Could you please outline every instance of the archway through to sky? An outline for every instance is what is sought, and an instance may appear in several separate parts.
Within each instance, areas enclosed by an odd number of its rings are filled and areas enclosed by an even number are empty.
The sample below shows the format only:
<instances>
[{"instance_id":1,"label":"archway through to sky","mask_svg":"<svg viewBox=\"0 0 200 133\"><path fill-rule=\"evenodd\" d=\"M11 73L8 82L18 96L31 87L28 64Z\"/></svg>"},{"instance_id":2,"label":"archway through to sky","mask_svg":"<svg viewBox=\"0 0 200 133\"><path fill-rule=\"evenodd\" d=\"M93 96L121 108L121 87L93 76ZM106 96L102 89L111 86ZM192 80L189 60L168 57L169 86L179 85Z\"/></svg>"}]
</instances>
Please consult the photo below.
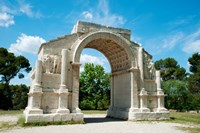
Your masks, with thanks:
<instances>
[{"instance_id":1,"label":"archway through to sky","mask_svg":"<svg viewBox=\"0 0 200 133\"><path fill-rule=\"evenodd\" d=\"M99 110L90 110L92 109L83 110L85 109L80 107L82 107L82 101L84 104L84 100L81 98L82 94L83 96L82 91L80 87L79 94L79 106L82 110L82 114L83 112L85 115L84 121L87 123L106 122L112 121L114 120L109 118L105 118L106 116L106 112L108 108L110 105L110 83L109 83L104 93L105 94L107 94L101 97L105 97L105 98L98 101L100 103L102 103L107 104L105 109L104 107L102 111L102 108L102 107L106 105L99 105L101 106L97 109ZM81 65L80 70L80 74L84 71L84 67L85 63L92 63L96 66L97 65L101 65L104 69L105 73L109 75L109 82L110 80L110 75L111 69L110 64L108 60L104 54L95 49L91 48L84 48L81 54L80 61ZM90 113L98 113L102 114L98 116L96 114L95 116L91 114ZM89 98L86 104L91 104L92 100L91 99L89 103ZM93 94L96 92L93 92L92 96L93 95L94 95L93 100L95 99L95 95L97 96L99 95ZM87 115L88 112L90 115ZM81 86L81 82L80 80L80 84ZM101 110L98 109L100 109L101 107ZM95 87L94 89L96 89ZM109 91L108 89L109 87ZM92 107L91 105L90 107Z\"/></svg>"},{"instance_id":2,"label":"archway through to sky","mask_svg":"<svg viewBox=\"0 0 200 133\"><path fill-rule=\"evenodd\" d=\"M103 66L104 69L106 73L110 73L111 69L109 62L105 56L103 55L105 54L103 54L97 50L90 48L84 48L81 55L80 61L81 65L80 71L81 73L84 69L84 64L87 63L92 63L96 65L97 64Z\"/></svg>"}]
</instances>

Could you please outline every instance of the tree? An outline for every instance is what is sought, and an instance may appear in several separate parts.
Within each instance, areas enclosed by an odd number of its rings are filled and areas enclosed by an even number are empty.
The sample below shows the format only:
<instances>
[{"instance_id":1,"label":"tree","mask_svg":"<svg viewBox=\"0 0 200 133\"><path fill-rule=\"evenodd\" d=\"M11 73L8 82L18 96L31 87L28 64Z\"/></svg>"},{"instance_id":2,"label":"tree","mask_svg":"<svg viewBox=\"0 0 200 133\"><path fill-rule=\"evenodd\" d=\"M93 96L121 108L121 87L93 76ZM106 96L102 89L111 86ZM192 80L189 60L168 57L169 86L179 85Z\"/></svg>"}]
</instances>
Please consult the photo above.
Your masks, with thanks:
<instances>
[{"instance_id":1,"label":"tree","mask_svg":"<svg viewBox=\"0 0 200 133\"><path fill-rule=\"evenodd\" d=\"M14 78L14 77L18 75L19 79L24 78L24 76L23 72L30 72L31 68L28 60L23 56L16 56L12 53L8 52L7 49L3 48L0 48L0 83L3 84L4 88L1 92L2 97L1 99L1 103L3 103L7 106L3 106L2 110L3 109L11 109L13 105L12 106L11 95L11 91L9 87L10 80Z\"/></svg>"},{"instance_id":2,"label":"tree","mask_svg":"<svg viewBox=\"0 0 200 133\"><path fill-rule=\"evenodd\" d=\"M176 80L172 79L174 80L169 80L162 83L162 87L166 95L167 95L165 99L166 107L170 109L175 109L180 111L189 110L192 108L191 105L191 95L187 87L187 82L178 80Z\"/></svg>"},{"instance_id":3,"label":"tree","mask_svg":"<svg viewBox=\"0 0 200 133\"><path fill-rule=\"evenodd\" d=\"M156 69L161 71L162 85L162 87L166 95L167 95L165 99L166 107L169 109L175 109L180 111L187 110L190 108L189 100L191 96L190 97L190 93L187 87L186 77L187 75L186 70L182 67L180 67L180 66L176 60L172 58L166 58L165 60L161 59L155 62L155 67Z\"/></svg>"},{"instance_id":4,"label":"tree","mask_svg":"<svg viewBox=\"0 0 200 133\"><path fill-rule=\"evenodd\" d=\"M103 66L91 64L86 63L84 67L84 71L82 73L81 71L80 80L80 108L83 109L103 109L108 108L109 104L110 94L110 81L109 74L105 73Z\"/></svg>"},{"instance_id":5,"label":"tree","mask_svg":"<svg viewBox=\"0 0 200 133\"><path fill-rule=\"evenodd\" d=\"M189 80L188 87L190 91L193 95L193 96L196 101L197 102L193 102L197 104L193 105L195 106L195 109L200 110L200 53L196 53L192 55L193 56L188 59L190 66L190 70L192 73L190 75Z\"/></svg>"},{"instance_id":6,"label":"tree","mask_svg":"<svg viewBox=\"0 0 200 133\"><path fill-rule=\"evenodd\" d=\"M170 79L183 80L186 76L187 74L185 69L182 66L181 68L179 64L178 66L178 62L175 59L171 58L167 58L163 60L161 59L155 62L155 67L156 69L161 71L161 76L163 81L172 80Z\"/></svg>"},{"instance_id":7,"label":"tree","mask_svg":"<svg viewBox=\"0 0 200 133\"><path fill-rule=\"evenodd\" d=\"M198 53L196 53L192 55L193 56L188 59L188 60L190 64L190 70L192 73L191 75L190 73L189 83L189 87L191 92L194 93L200 93L200 54Z\"/></svg>"},{"instance_id":8,"label":"tree","mask_svg":"<svg viewBox=\"0 0 200 133\"><path fill-rule=\"evenodd\" d=\"M20 85L11 85L10 88L12 96L13 109L17 110L22 109L24 109L27 105L28 97L27 93L29 92L29 87L25 86L27 85L22 84Z\"/></svg>"}]
</instances>

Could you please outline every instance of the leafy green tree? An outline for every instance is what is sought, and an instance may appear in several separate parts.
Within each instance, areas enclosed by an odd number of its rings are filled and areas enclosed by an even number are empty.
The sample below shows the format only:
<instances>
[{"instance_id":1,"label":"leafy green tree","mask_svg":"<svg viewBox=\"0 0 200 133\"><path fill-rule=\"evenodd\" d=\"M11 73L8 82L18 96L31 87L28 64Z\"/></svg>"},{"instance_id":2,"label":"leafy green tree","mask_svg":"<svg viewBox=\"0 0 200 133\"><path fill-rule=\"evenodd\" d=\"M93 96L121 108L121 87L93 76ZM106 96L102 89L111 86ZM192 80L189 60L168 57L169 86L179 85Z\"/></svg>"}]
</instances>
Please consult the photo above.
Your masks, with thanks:
<instances>
[{"instance_id":1,"label":"leafy green tree","mask_svg":"<svg viewBox=\"0 0 200 133\"><path fill-rule=\"evenodd\" d=\"M162 87L166 95L167 95L165 99L165 103L167 108L171 109L175 109L180 111L189 110L192 108L191 105L191 95L187 87L187 83L184 81L176 80L172 79L174 80L170 80L162 82Z\"/></svg>"},{"instance_id":2,"label":"leafy green tree","mask_svg":"<svg viewBox=\"0 0 200 133\"><path fill-rule=\"evenodd\" d=\"M81 71L80 80L80 108L85 109L104 109L108 108L109 104L110 94L110 81L109 74L105 73L103 66L91 64L86 63L84 67L84 71L82 73Z\"/></svg>"},{"instance_id":3,"label":"leafy green tree","mask_svg":"<svg viewBox=\"0 0 200 133\"><path fill-rule=\"evenodd\" d=\"M1 102L2 103L6 105L0 105L1 106L0 108L3 109L12 109L13 105L12 104L11 95L11 91L9 87L10 80L14 78L14 77L18 75L19 79L24 78L24 72L30 72L31 68L28 60L23 56L16 56L12 53L8 52L7 49L3 48L0 48L0 83L3 84L3 88L5 89L1 90L1 94L0 94L2 97L0 98Z\"/></svg>"},{"instance_id":4,"label":"leafy green tree","mask_svg":"<svg viewBox=\"0 0 200 133\"><path fill-rule=\"evenodd\" d=\"M13 110L14 109L16 110L23 109L27 106L28 97L27 93L29 92L29 87L25 86L27 85L22 84L20 85L11 85L10 88L12 95Z\"/></svg>"},{"instance_id":5,"label":"leafy green tree","mask_svg":"<svg viewBox=\"0 0 200 133\"><path fill-rule=\"evenodd\" d=\"M189 83L189 87L191 92L194 93L200 93L200 54L198 53L196 53L192 55L193 56L188 59L188 60L190 64L190 70L192 73L191 75L190 73Z\"/></svg>"},{"instance_id":6,"label":"leafy green tree","mask_svg":"<svg viewBox=\"0 0 200 133\"><path fill-rule=\"evenodd\" d=\"M190 64L190 70L192 73L190 74L188 86L190 91L193 95L194 99L194 105L195 103L194 107L196 107L193 109L200 110L200 53L196 53L192 55L193 56L188 59L188 60Z\"/></svg>"},{"instance_id":7,"label":"leafy green tree","mask_svg":"<svg viewBox=\"0 0 200 133\"><path fill-rule=\"evenodd\" d=\"M161 59L155 62L155 67L156 69L161 71L161 76L163 81L172 80L170 79L183 80L186 76L187 74L185 69L182 66L181 68L179 64L178 66L178 62L175 59L171 58L167 58L163 60Z\"/></svg>"}]
</instances>

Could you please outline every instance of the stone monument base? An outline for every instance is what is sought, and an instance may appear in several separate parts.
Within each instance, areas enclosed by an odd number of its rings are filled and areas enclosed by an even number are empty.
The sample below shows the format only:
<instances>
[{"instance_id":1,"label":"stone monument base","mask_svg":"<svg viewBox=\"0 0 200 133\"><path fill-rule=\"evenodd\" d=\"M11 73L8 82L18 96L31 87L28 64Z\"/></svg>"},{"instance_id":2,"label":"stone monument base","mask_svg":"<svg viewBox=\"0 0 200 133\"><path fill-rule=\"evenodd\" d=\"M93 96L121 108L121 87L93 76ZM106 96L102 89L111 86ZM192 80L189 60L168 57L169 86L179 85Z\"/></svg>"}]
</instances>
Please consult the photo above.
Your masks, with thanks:
<instances>
[{"instance_id":1,"label":"stone monument base","mask_svg":"<svg viewBox=\"0 0 200 133\"><path fill-rule=\"evenodd\" d=\"M27 113L30 111L26 110L24 111L25 121L26 119L25 123L38 122L49 122L64 121L69 121L82 122L84 118L83 113L60 113L44 114L31 114Z\"/></svg>"},{"instance_id":2,"label":"stone monument base","mask_svg":"<svg viewBox=\"0 0 200 133\"><path fill-rule=\"evenodd\" d=\"M116 108L109 108L107 111L107 117L118 118L126 120L160 120L169 119L169 111L166 110L166 109L161 112L143 112L142 110L138 109L124 109L120 108L122 109Z\"/></svg>"}]
</instances>

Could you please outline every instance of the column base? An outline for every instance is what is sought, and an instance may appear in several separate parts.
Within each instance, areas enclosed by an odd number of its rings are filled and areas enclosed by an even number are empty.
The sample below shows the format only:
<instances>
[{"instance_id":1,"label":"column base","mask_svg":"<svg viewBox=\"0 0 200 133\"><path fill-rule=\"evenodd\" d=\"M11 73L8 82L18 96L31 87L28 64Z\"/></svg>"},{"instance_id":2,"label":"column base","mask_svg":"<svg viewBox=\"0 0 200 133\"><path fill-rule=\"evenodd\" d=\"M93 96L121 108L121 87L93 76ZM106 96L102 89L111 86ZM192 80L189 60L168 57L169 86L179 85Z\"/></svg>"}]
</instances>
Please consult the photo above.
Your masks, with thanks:
<instances>
[{"instance_id":1,"label":"column base","mask_svg":"<svg viewBox=\"0 0 200 133\"><path fill-rule=\"evenodd\" d=\"M148 108L140 108L140 112L150 112L150 109Z\"/></svg>"},{"instance_id":2,"label":"column base","mask_svg":"<svg viewBox=\"0 0 200 133\"><path fill-rule=\"evenodd\" d=\"M158 108L157 107L156 112L167 112L165 113L169 112L166 108L162 107L163 108Z\"/></svg>"},{"instance_id":3,"label":"column base","mask_svg":"<svg viewBox=\"0 0 200 133\"><path fill-rule=\"evenodd\" d=\"M56 110L56 113L63 114L69 114L70 113L69 109L64 109L60 108Z\"/></svg>"},{"instance_id":4,"label":"column base","mask_svg":"<svg viewBox=\"0 0 200 133\"><path fill-rule=\"evenodd\" d=\"M129 112L140 112L140 109L138 108L129 108Z\"/></svg>"},{"instance_id":5,"label":"column base","mask_svg":"<svg viewBox=\"0 0 200 133\"><path fill-rule=\"evenodd\" d=\"M26 108L23 113L26 114L43 114L43 110L41 109L31 109L27 107Z\"/></svg>"},{"instance_id":6,"label":"column base","mask_svg":"<svg viewBox=\"0 0 200 133\"><path fill-rule=\"evenodd\" d=\"M81 110L78 108L74 108L72 111L72 113L81 113Z\"/></svg>"}]
</instances>

